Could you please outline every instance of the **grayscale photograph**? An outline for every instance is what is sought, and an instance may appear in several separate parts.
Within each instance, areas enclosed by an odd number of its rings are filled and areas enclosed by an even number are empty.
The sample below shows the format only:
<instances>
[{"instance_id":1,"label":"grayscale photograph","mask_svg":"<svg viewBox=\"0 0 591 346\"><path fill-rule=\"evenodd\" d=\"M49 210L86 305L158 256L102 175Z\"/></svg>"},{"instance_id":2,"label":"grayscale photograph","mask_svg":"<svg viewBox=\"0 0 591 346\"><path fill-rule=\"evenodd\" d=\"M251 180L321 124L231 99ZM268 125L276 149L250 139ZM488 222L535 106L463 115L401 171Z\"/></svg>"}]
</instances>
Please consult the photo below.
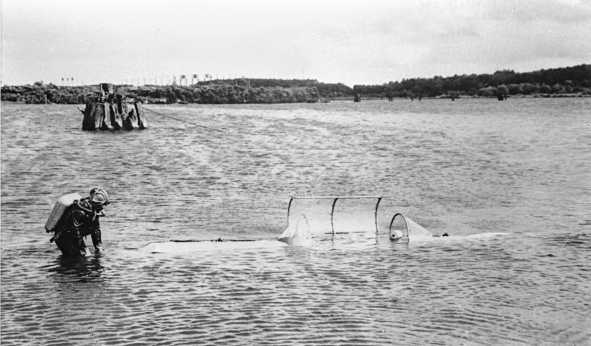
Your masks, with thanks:
<instances>
[{"instance_id":1,"label":"grayscale photograph","mask_svg":"<svg viewBox=\"0 0 591 346\"><path fill-rule=\"evenodd\" d=\"M1 59L0 126L1 133L0 296L0 345L591 345L591 1L585 0L192 0L0 0Z\"/></svg>"}]
</instances>

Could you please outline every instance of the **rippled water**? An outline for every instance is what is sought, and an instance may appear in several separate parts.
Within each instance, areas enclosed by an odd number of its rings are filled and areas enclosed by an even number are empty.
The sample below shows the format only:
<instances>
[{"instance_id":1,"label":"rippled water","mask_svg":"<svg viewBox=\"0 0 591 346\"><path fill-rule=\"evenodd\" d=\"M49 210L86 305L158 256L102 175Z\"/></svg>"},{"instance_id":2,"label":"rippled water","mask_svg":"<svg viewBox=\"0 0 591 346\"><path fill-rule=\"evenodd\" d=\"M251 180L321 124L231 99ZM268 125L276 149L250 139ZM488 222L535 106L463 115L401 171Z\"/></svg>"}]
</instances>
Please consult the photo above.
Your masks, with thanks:
<instances>
[{"instance_id":1,"label":"rippled water","mask_svg":"<svg viewBox=\"0 0 591 346\"><path fill-rule=\"evenodd\" d=\"M150 130L114 133L80 131L81 115L74 106L2 104L1 344L261 344L591 344L591 99L511 99L505 102L463 99L453 102L441 100L315 104L226 106L149 106L161 114L149 113ZM453 236L424 243L393 244L369 232L356 238L346 234L308 247L292 247L273 240L285 227L288 194L381 194L393 196L381 212L382 222L391 210L400 210L434 233L448 232ZM63 259L42 228L55 199L66 192L84 192L95 183L107 187L114 201L102 223L105 252L77 262ZM353 206L339 212L335 222L338 228L356 220ZM208 240L219 238L258 241L166 243L170 240Z\"/></svg>"}]
</instances>

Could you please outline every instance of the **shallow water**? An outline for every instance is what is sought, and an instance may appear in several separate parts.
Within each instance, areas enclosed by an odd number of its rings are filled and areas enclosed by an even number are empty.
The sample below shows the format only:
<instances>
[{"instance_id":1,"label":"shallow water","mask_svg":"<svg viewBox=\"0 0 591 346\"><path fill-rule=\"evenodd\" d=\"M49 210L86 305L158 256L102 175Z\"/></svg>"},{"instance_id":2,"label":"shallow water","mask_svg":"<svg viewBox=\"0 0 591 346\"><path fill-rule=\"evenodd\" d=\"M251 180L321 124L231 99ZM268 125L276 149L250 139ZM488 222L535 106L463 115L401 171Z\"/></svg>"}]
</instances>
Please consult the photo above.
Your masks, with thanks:
<instances>
[{"instance_id":1,"label":"shallow water","mask_svg":"<svg viewBox=\"0 0 591 346\"><path fill-rule=\"evenodd\" d=\"M505 102L464 99L453 102L441 100L315 104L207 106L203 105L148 106L162 115L148 112L150 130L118 133L80 131L81 115L75 106L2 104L1 344L132 344L461 344L591 344L591 99L511 99ZM401 211L432 232L453 234L448 239L406 244L391 243L369 231L362 235L343 234L307 247L293 247L271 240L285 229L288 194L393 195L380 210L380 232L392 211ZM77 262L62 259L42 227L55 199L66 192L84 192L95 183L107 187L113 200L102 223L105 252ZM334 217L339 230L353 223L371 222L360 206L342 204ZM219 238L261 241L172 243L168 240L209 240ZM327 209L314 216L318 223L326 223ZM294 206L298 214L304 206Z\"/></svg>"}]
</instances>

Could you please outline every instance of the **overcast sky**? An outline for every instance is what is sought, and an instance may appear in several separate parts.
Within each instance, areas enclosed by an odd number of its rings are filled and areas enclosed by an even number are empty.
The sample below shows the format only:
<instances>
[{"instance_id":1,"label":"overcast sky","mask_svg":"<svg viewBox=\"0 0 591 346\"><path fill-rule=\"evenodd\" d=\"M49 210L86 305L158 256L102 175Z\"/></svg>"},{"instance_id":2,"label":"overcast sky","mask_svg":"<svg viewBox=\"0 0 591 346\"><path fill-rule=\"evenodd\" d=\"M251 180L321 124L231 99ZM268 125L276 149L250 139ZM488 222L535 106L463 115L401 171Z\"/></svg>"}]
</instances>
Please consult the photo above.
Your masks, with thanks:
<instances>
[{"instance_id":1,"label":"overcast sky","mask_svg":"<svg viewBox=\"0 0 591 346\"><path fill-rule=\"evenodd\" d=\"M217 77L312 78L328 82L343 82L349 85L364 83L382 83L403 78L470 73L490 73L500 69L528 70L591 63L591 0L515 0L369 1L277 0L273 1L187 0L148 1L104 0L99 1L41 0L3 0L3 66L2 81L6 84L19 84L37 81L60 83L61 76L74 77L76 83L170 81L172 75L209 73Z\"/></svg>"}]
</instances>

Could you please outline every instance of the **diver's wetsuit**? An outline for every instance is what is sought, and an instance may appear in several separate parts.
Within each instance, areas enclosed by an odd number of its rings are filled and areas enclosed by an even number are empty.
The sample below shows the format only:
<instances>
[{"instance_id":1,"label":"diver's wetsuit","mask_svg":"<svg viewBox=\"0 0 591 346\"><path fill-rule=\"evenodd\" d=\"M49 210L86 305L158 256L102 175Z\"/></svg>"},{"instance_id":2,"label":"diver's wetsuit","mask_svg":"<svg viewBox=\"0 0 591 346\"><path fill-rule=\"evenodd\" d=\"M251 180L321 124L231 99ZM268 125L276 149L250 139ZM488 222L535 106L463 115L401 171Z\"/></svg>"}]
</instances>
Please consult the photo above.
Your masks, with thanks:
<instances>
[{"instance_id":1,"label":"diver's wetsuit","mask_svg":"<svg viewBox=\"0 0 591 346\"><path fill-rule=\"evenodd\" d=\"M59 221L53 238L52 239L65 256L76 256L85 255L85 250L86 246L84 241L84 237L90 234L95 248L101 245L101 233L99 221L99 217L104 216L102 212L95 209L88 198L84 198L71 205Z\"/></svg>"}]
</instances>

